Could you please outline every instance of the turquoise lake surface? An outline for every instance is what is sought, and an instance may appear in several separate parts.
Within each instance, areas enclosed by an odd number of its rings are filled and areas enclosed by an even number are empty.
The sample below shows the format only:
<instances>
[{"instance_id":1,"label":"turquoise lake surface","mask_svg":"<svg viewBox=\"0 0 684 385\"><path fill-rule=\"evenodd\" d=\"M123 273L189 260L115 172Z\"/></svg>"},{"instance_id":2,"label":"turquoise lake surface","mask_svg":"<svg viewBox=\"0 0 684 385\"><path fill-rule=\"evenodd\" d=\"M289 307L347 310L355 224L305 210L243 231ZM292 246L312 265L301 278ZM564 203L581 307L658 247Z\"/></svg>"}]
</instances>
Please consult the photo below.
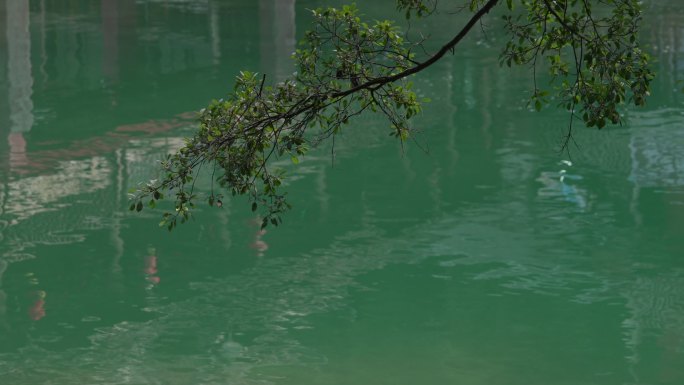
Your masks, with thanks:
<instances>
[{"instance_id":1,"label":"turquoise lake surface","mask_svg":"<svg viewBox=\"0 0 684 385\"><path fill-rule=\"evenodd\" d=\"M128 212L128 190L156 176L160 159L177 148L196 129L195 111L230 92L235 77L243 68L284 80L294 69L289 57L310 21L309 9L339 2L280 0L98 0L0 0L0 385L75 384L272 385L589 385L684 384L684 8L679 0L645 2L642 40L654 57L657 76L646 108L625 110L625 125L597 130L576 126L577 147L558 151L569 115L552 105L538 113L527 105L533 84L529 68L500 68L497 59L504 40L496 14L473 32L453 54L413 79L417 93L431 99L415 122L422 133L402 150L382 116L363 115L336 138L333 163L328 142L293 166L288 158L280 161L290 174L286 187L293 209L284 216L283 226L261 230L245 199L227 199L221 209L200 205L194 220L170 233L158 227L162 209ZM446 13L412 22L411 29L430 35L429 51L451 38L466 16ZM393 1L356 2L367 18L400 18Z\"/></svg>"}]
</instances>

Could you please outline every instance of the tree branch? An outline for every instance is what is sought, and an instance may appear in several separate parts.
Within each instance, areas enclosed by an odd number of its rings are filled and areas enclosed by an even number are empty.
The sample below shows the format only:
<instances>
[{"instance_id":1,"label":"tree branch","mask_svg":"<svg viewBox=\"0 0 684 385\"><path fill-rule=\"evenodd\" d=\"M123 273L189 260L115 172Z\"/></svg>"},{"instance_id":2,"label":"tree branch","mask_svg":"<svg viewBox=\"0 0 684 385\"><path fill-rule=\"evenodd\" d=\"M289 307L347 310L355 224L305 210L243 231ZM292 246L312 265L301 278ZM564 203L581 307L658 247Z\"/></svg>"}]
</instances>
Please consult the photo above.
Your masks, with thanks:
<instances>
[{"instance_id":1,"label":"tree branch","mask_svg":"<svg viewBox=\"0 0 684 385\"><path fill-rule=\"evenodd\" d=\"M439 51L422 63L391 76L387 76L376 78L344 91L337 92L330 95L331 98L343 97L371 87L376 87L391 83L419 72L427 68L438 61L458 44L483 17L497 4L499 0L489 0L484 6L477 11L455 37L443 46Z\"/></svg>"}]
</instances>

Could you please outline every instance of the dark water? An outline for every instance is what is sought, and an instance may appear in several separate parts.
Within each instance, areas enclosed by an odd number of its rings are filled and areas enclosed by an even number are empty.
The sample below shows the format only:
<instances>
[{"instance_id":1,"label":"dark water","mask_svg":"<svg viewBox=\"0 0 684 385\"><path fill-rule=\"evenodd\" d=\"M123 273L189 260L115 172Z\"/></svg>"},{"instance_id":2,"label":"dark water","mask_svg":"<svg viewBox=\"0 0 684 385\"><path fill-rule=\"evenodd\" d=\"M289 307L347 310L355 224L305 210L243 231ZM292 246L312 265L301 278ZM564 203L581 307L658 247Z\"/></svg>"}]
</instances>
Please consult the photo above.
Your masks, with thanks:
<instances>
[{"instance_id":1,"label":"dark water","mask_svg":"<svg viewBox=\"0 0 684 385\"><path fill-rule=\"evenodd\" d=\"M319 149L293 169L288 188L294 207L282 227L262 234L243 200L228 201L222 210L199 209L196 221L170 234L158 228L159 212L128 213L127 189L155 175L155 161L174 148L193 130L193 112L230 89L233 77L241 69L257 70L281 79L293 70L286 58L307 24L307 10L323 3L288 0L228 1L77 0L73 1L0 0L0 384L17 384L684 384L684 93L684 12L678 0L648 4L644 37L657 60L658 76L648 108L626 112L627 126L596 131L579 128L571 154L557 152L568 115L551 108L535 114L525 106L531 80L526 69L503 70L498 67L496 21L486 35L477 30L454 56L414 80L419 91L433 100L416 124L424 129L416 144L401 150L381 118L369 116L357 122L336 141L334 167L327 147ZM454 19L443 14L426 26L436 41L446 40L454 29ZM359 4L371 18L391 16L393 1Z\"/></svg>"}]
</instances>

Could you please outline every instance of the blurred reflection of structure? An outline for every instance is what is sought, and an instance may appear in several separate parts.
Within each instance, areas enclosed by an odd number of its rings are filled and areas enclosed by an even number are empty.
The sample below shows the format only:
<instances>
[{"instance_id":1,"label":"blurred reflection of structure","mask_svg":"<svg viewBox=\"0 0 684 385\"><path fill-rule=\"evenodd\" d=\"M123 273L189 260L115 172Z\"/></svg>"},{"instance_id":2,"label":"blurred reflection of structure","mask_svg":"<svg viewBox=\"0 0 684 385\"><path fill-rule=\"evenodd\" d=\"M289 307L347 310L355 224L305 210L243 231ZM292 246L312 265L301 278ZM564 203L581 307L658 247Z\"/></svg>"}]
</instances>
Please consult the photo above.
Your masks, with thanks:
<instances>
[{"instance_id":1,"label":"blurred reflection of structure","mask_svg":"<svg viewBox=\"0 0 684 385\"><path fill-rule=\"evenodd\" d=\"M257 231L255 233L253 242L249 246L255 250L256 250L257 256L260 257L264 256L269 247L268 243L263 240L263 236L268 232L266 230L261 228L262 218L259 216L251 222L257 227Z\"/></svg>"},{"instance_id":2,"label":"blurred reflection of structure","mask_svg":"<svg viewBox=\"0 0 684 385\"><path fill-rule=\"evenodd\" d=\"M631 181L640 187L667 187L684 186L684 154L681 150L684 143L684 126L679 113L671 113L667 111L653 111L642 116L643 129L634 133L630 142L630 148L632 160Z\"/></svg>"},{"instance_id":3,"label":"blurred reflection of structure","mask_svg":"<svg viewBox=\"0 0 684 385\"><path fill-rule=\"evenodd\" d=\"M6 270L7 270L8 264L4 259L0 259L0 289L2 288L3 284L3 276Z\"/></svg>"},{"instance_id":4,"label":"blurred reflection of structure","mask_svg":"<svg viewBox=\"0 0 684 385\"><path fill-rule=\"evenodd\" d=\"M158 275L158 270L157 263L158 261L156 248L150 246L147 251L147 255L145 257L145 265L144 272L146 275L146 280L152 284L153 286L159 284L160 278Z\"/></svg>"},{"instance_id":5,"label":"blurred reflection of structure","mask_svg":"<svg viewBox=\"0 0 684 385\"><path fill-rule=\"evenodd\" d=\"M111 83L117 83L119 74L119 49L118 40L119 36L118 19L118 0L101 0L102 33L103 35L103 48L102 71L106 82Z\"/></svg>"},{"instance_id":6,"label":"blurred reflection of structure","mask_svg":"<svg viewBox=\"0 0 684 385\"><path fill-rule=\"evenodd\" d=\"M42 290L38 290L34 294L36 298L32 305L29 309L29 316L32 320L37 321L45 317L46 313L45 308L44 309L45 304L46 292Z\"/></svg>"},{"instance_id":7,"label":"blurred reflection of structure","mask_svg":"<svg viewBox=\"0 0 684 385\"><path fill-rule=\"evenodd\" d=\"M626 306L629 311L629 317L623 321L622 325L624 330L624 342L630 353L627 359L635 368L642 360L642 355L646 355L648 351L642 347L655 339L662 350L660 360L660 383L684 383L684 371L681 363L684 356L684 277L667 277L662 275L657 277L638 277L625 294L627 300Z\"/></svg>"},{"instance_id":8,"label":"blurred reflection of structure","mask_svg":"<svg viewBox=\"0 0 684 385\"><path fill-rule=\"evenodd\" d=\"M32 95L33 80L31 66L31 45L29 27L30 22L29 13L29 0L5 0L7 51L7 61L9 116L9 130L8 141L10 149L9 155L10 167L24 166L27 162L26 153L26 142L24 136L32 127L34 121Z\"/></svg>"},{"instance_id":9,"label":"blurred reflection of structure","mask_svg":"<svg viewBox=\"0 0 684 385\"><path fill-rule=\"evenodd\" d=\"M656 70L657 75L654 83L664 84L668 88L673 85L678 85L680 89L682 85L680 82L684 79L684 14L679 10L680 4L675 5L676 1L664 1L662 2L652 2L649 6L648 15L651 20L645 27L646 31L645 35L649 35L648 41L653 45L648 49L657 59L656 65L661 68ZM680 94L677 91L674 95Z\"/></svg>"},{"instance_id":10,"label":"blurred reflection of structure","mask_svg":"<svg viewBox=\"0 0 684 385\"><path fill-rule=\"evenodd\" d=\"M641 226L655 216L666 224L659 236L669 248L681 250L681 221L684 204L684 125L680 109L674 107L681 104L681 90L684 73L684 13L667 8L673 7L675 2L652 2L649 11L652 21L647 26L656 59L655 70L658 75L654 81L654 98L669 107L650 108L646 111L636 111L632 120L632 131L629 144L631 163L630 180L633 184L631 211L636 223ZM628 359L635 368L648 359L649 345L656 343L661 351L658 358L659 384L684 384L684 278L680 269L671 274L664 273L639 276L624 293L629 316L623 322L625 346L631 351ZM646 202L652 203L647 210L640 206ZM653 202L646 196L655 196L659 199Z\"/></svg>"},{"instance_id":11,"label":"blurred reflection of structure","mask_svg":"<svg viewBox=\"0 0 684 385\"><path fill-rule=\"evenodd\" d=\"M260 49L261 57L261 65L262 71L276 81L281 81L288 77L293 71L291 56L294 52L296 47L296 21L295 0L260 0L260 27L261 45Z\"/></svg>"},{"instance_id":12,"label":"blurred reflection of structure","mask_svg":"<svg viewBox=\"0 0 684 385\"><path fill-rule=\"evenodd\" d=\"M7 329L8 325L6 320L7 312L7 303L6 305L7 296L3 288L3 276L8 267L8 263L4 259L0 259L0 325L3 329Z\"/></svg>"},{"instance_id":13,"label":"blurred reflection of structure","mask_svg":"<svg viewBox=\"0 0 684 385\"><path fill-rule=\"evenodd\" d=\"M631 162L630 180L633 184L631 210L636 222L641 225L643 214L639 208L639 203L642 189L656 189L669 192L664 199L670 208L684 204L681 192L684 191L684 153L681 149L684 144L684 125L680 109L674 106L681 105L681 89L684 84L684 24L684 15L680 12L668 12L667 5L668 1L664 4L653 5L652 15L658 22L649 24L650 36L654 52L657 76L653 84L655 96L660 103L666 102L670 108L657 108L642 112L638 111L632 119L634 128L629 143Z\"/></svg>"},{"instance_id":14,"label":"blurred reflection of structure","mask_svg":"<svg viewBox=\"0 0 684 385\"><path fill-rule=\"evenodd\" d=\"M0 0L0 133L4 139L0 141L0 154L6 153L5 145L7 144L4 138L7 134L5 132L9 127L9 102L7 88L8 88L7 83L8 78L7 73L7 68L8 64L6 59L7 57L7 29L5 26L7 17L6 8L6 0Z\"/></svg>"},{"instance_id":15,"label":"blurred reflection of structure","mask_svg":"<svg viewBox=\"0 0 684 385\"><path fill-rule=\"evenodd\" d=\"M209 10L209 20L210 30L211 46L213 61L213 65L219 65L221 57L221 34L220 27L219 8L219 4L216 2L211 2Z\"/></svg>"}]
</instances>

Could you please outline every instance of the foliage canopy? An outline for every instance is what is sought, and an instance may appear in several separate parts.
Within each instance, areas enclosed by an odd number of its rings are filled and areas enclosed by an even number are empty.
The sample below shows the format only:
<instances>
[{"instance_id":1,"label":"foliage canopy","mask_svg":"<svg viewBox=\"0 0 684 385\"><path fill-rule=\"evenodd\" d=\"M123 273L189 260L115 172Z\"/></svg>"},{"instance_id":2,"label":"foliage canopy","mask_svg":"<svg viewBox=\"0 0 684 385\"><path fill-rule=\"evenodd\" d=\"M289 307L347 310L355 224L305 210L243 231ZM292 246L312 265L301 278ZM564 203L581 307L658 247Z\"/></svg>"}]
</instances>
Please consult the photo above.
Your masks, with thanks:
<instances>
[{"instance_id":1,"label":"foliage canopy","mask_svg":"<svg viewBox=\"0 0 684 385\"><path fill-rule=\"evenodd\" d=\"M649 67L649 57L639 46L638 33L641 16L640 2L636 0L449 0L463 6L462 11L472 13L466 24L437 52L430 54L423 49L421 41L411 41L396 24L388 20L365 22L354 5L312 10L314 22L293 55L297 71L288 79L272 86L266 84L266 76L244 71L237 76L234 90L227 98L215 101L200 112L198 130L178 151L161 162L162 176L137 190L132 199L130 210L142 211L145 201L152 207L167 194L175 197L174 211L165 213L160 225L172 229L189 218L198 198L194 190L195 180L204 166L211 171L212 190L206 198L210 206L221 206L223 197L220 191L248 197L253 211L261 210L263 226L280 224L282 213L290 208L281 189L284 172L271 166L270 159L288 156L294 164L313 146L336 135L353 117L372 111L386 116L392 135L403 143L413 135L409 120L421 111L421 101L411 87L409 77L427 68L454 50L466 35L496 6L502 9L508 40L501 52L500 63L505 66L529 65L534 73L532 103L539 110L553 98L569 111L569 123L563 147L571 143L574 120L579 119L589 127L621 123L620 107L628 103L644 105L653 75ZM425 17L439 11L436 0L397 0L397 8L406 18ZM537 70L548 70L553 80L545 89L537 85ZM221 188L214 191L214 181Z\"/></svg>"}]
</instances>

